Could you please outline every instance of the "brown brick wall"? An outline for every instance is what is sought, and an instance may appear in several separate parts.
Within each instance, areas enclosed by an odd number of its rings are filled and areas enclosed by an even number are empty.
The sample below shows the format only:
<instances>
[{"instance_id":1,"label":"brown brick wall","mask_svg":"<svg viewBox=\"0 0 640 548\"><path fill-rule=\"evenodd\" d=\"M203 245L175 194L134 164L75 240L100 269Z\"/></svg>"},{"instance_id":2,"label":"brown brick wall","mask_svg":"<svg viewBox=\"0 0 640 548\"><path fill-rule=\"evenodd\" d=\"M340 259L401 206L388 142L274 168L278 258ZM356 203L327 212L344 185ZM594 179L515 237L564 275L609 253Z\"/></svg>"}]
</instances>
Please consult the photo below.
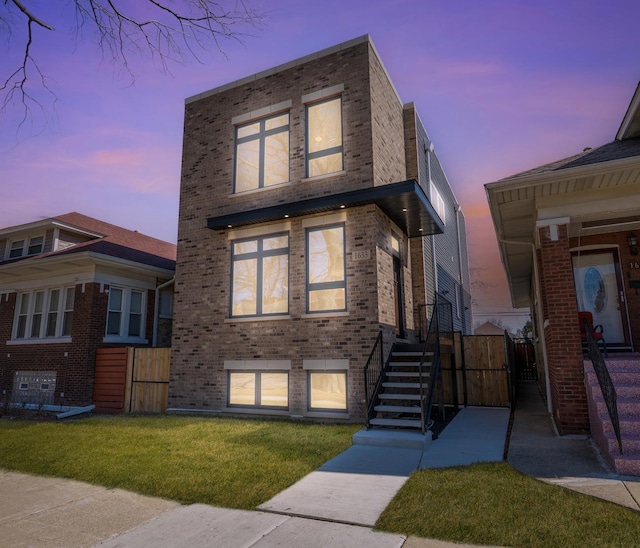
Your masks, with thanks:
<instances>
[{"instance_id":1,"label":"brown brick wall","mask_svg":"<svg viewBox=\"0 0 640 548\"><path fill-rule=\"evenodd\" d=\"M584 384L583 360L577 316L577 307L567 226L558 226L558 238L554 242L551 238L549 227L539 228L541 267L541 277L544 281L544 299L546 306L546 321L545 336L551 393L554 411L554 418L561 434L585 433L589 431L589 421L586 394Z\"/></svg>"},{"instance_id":2,"label":"brown brick wall","mask_svg":"<svg viewBox=\"0 0 640 548\"><path fill-rule=\"evenodd\" d=\"M84 406L92 403L95 360L96 348L108 346L124 346L120 344L107 344L103 343L106 326L106 315L108 300L108 293L100 290L100 284L94 283L76 285L71 343L6 345L4 341L9 340L11 336L17 293L10 294L8 302L4 295L0 302L0 384L0 389L6 391L5 396L12 390L15 371L56 371L56 389L54 403L58 404ZM147 336L151 342L153 320L154 292L149 290L147 304Z\"/></svg>"},{"instance_id":3,"label":"brown brick wall","mask_svg":"<svg viewBox=\"0 0 640 548\"><path fill-rule=\"evenodd\" d=\"M405 163L405 135L403 106L386 74L383 66L375 53L371 50L370 61L371 104L374 182L375 186L406 180L407 174Z\"/></svg>"},{"instance_id":4,"label":"brown brick wall","mask_svg":"<svg viewBox=\"0 0 640 548\"><path fill-rule=\"evenodd\" d=\"M231 250L227 231L214 232L205 228L208 218L320 196L406 180L403 108L370 44L363 43L190 103L186 105L174 312L169 408L222 410L227 403L227 373L224 369L224 360L261 359L291 359L289 382L289 412L295 416L307 412L307 372L303 370L303 359L349 359L348 404L350 420L363 420L363 367L381 328L384 333L387 352L394 337L395 314L391 271L391 223L375 205L346 209L347 315L306 315L306 256L303 218L287 219L290 242L289 271L289 319L229 320ZM290 185L232 196L233 181L234 131L231 118L290 100ZM305 181L305 113L302 96L342 84L344 173ZM411 337L415 337L413 313L411 255L405 238L404 276L406 323ZM369 251L369 258L354 259L354 251Z\"/></svg>"},{"instance_id":5,"label":"brown brick wall","mask_svg":"<svg viewBox=\"0 0 640 548\"><path fill-rule=\"evenodd\" d=\"M380 221L385 218L374 205L346 210L347 294L348 315L310 315L306 313L306 284L305 233L301 219L292 219L290 226L290 281L289 286L290 320L229 320L230 282L230 245L226 232L205 231L200 252L189 257L189 270L179 263L176 284L169 408L221 410L226 406L227 397L225 360L258 359L291 359L289 406L291 414L304 414L307 410L307 392L306 373L302 368L302 359L350 359L348 378L349 411L353 420L361 420L363 395L362 370L380 329L379 316L384 324L386 317L376 295L378 272L377 257L382 253L366 235L384 231L390 241L388 227L380 227ZM354 250L370 251L370 259L353 260Z\"/></svg>"}]
</instances>

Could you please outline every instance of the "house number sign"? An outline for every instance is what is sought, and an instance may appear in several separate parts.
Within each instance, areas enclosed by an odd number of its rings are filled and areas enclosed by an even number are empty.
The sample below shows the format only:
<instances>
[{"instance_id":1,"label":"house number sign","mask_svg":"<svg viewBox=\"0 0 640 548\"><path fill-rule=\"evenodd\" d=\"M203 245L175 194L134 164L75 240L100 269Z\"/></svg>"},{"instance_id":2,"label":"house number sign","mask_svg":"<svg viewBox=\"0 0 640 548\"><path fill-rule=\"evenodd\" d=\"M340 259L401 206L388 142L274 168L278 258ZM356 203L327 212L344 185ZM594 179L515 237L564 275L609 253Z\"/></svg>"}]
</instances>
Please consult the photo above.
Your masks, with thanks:
<instances>
[{"instance_id":1,"label":"house number sign","mask_svg":"<svg viewBox=\"0 0 640 548\"><path fill-rule=\"evenodd\" d=\"M352 256L353 260L365 260L370 258L371 256L370 250L356 250L358 251L353 251L353 255Z\"/></svg>"},{"instance_id":2,"label":"house number sign","mask_svg":"<svg viewBox=\"0 0 640 548\"><path fill-rule=\"evenodd\" d=\"M630 269L640 269L640 262L630 262Z\"/></svg>"}]
</instances>

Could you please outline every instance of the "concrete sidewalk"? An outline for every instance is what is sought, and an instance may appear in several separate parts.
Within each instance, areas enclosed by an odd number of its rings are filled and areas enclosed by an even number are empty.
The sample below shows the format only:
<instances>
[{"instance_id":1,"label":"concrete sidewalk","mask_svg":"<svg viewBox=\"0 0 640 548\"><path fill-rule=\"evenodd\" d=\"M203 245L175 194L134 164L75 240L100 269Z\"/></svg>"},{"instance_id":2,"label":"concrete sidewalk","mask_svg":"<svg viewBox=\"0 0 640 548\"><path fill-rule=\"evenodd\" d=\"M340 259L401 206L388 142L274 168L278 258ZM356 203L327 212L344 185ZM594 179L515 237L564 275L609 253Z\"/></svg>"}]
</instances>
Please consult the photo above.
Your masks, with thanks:
<instances>
[{"instance_id":1,"label":"concrete sidewalk","mask_svg":"<svg viewBox=\"0 0 640 548\"><path fill-rule=\"evenodd\" d=\"M602 457L589 436L559 436L556 430L535 382L521 382L518 388L518 399L509 444L507 459L511 466L523 473L553 484L622 505L640 512L640 478L620 476L614 473Z\"/></svg>"},{"instance_id":2,"label":"concrete sidewalk","mask_svg":"<svg viewBox=\"0 0 640 548\"><path fill-rule=\"evenodd\" d=\"M73 481L0 471L0 538L3 546L69 548L90 546L117 547L277 547L401 547L405 548L452 547L461 545L439 541L378 532L370 528L413 471L420 468L436 468L502 460L509 421L509 409L464 408L433 443L418 434L408 435L395 432L364 431L355 437L353 446L260 507L263 511L241 511L202 505L181 506L173 502L143 496L117 489L112 490ZM509 444L508 462L521 472L555 484L614 502L640 511L640 478L619 477L611 472L587 437L558 437L534 382L521 387Z\"/></svg>"}]
</instances>

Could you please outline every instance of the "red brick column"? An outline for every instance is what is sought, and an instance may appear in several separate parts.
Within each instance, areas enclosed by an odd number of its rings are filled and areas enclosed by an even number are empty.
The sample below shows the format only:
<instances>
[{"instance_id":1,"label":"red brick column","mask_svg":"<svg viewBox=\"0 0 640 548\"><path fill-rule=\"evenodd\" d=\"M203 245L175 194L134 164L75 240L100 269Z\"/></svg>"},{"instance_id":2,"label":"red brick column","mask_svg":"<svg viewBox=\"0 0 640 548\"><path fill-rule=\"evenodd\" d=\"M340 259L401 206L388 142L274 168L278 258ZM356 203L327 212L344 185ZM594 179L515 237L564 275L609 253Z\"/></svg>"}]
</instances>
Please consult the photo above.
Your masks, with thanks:
<instances>
[{"instance_id":1,"label":"red brick column","mask_svg":"<svg viewBox=\"0 0 640 548\"><path fill-rule=\"evenodd\" d=\"M586 393L584 383L583 360L577 316L578 311L573 276L573 270L568 237L567 225L539 227L541 270L545 316L545 335L550 384L554 418L561 434L585 433L590 431Z\"/></svg>"}]
</instances>

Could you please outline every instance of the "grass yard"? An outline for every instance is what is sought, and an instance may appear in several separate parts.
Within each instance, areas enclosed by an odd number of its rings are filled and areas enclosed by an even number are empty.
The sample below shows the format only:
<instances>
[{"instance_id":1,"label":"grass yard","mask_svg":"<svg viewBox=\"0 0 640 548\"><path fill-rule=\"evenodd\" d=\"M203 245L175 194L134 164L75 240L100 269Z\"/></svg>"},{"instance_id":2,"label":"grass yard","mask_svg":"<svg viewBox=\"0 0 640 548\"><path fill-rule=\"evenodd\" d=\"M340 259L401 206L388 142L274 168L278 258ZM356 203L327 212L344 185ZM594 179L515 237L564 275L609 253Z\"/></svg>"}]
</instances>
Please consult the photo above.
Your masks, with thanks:
<instances>
[{"instance_id":1,"label":"grass yard","mask_svg":"<svg viewBox=\"0 0 640 548\"><path fill-rule=\"evenodd\" d=\"M536 480L522 474L504 462L437 470L424 470L413 474L377 522L376 528L391 532L475 544L520 547L576 546L631 547L640 545L640 515L616 505Z\"/></svg>"},{"instance_id":2,"label":"grass yard","mask_svg":"<svg viewBox=\"0 0 640 548\"><path fill-rule=\"evenodd\" d=\"M351 436L362 426L354 425L319 425L277 421L190 417L117 417L100 417L64 422L0 421L0 468L46 476L64 477L109 487L115 487L186 503L203 503L232 508L253 509L351 445Z\"/></svg>"}]
</instances>

